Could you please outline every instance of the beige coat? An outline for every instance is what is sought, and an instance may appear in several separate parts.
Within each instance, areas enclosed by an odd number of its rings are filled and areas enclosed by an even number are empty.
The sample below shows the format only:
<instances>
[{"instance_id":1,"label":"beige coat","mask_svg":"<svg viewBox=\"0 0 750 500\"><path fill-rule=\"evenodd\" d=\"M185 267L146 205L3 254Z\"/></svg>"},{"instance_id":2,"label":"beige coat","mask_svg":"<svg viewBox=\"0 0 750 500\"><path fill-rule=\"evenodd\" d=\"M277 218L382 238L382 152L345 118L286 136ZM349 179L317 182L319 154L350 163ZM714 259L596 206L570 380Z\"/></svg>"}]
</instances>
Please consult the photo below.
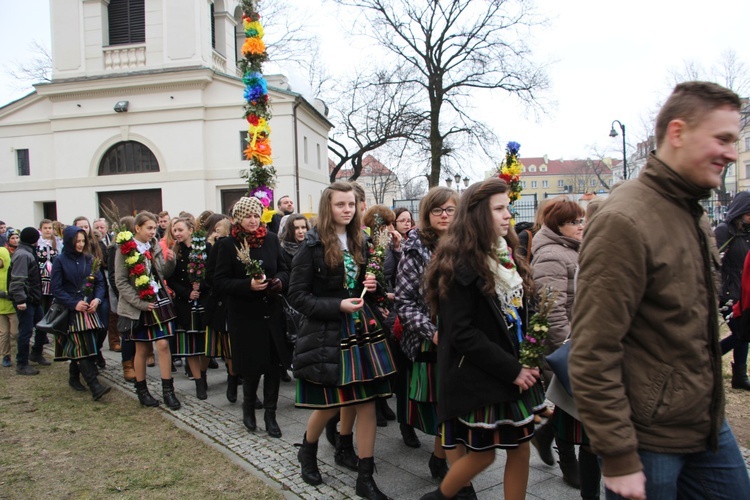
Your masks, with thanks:
<instances>
[{"instance_id":1,"label":"beige coat","mask_svg":"<svg viewBox=\"0 0 750 500\"><path fill-rule=\"evenodd\" d=\"M548 318L550 323L549 339L551 352L557 349L570 334L570 324L575 294L575 278L578 265L578 250L580 246L580 241L573 238L566 237L556 233L544 225L534 237L532 241L533 262L532 260L533 278L538 296L546 285L558 293Z\"/></svg>"},{"instance_id":2,"label":"beige coat","mask_svg":"<svg viewBox=\"0 0 750 500\"><path fill-rule=\"evenodd\" d=\"M115 259L115 282L120 295L117 308L117 314L135 320L139 319L142 311L147 311L150 303L139 298L138 293L135 287L133 278L129 276L128 270L118 244ZM168 278L173 273L176 261L174 255L170 258L165 258L161 246L156 239L152 239L151 244L153 254L152 263L156 270L161 285L164 286L164 279Z\"/></svg>"}]
</instances>

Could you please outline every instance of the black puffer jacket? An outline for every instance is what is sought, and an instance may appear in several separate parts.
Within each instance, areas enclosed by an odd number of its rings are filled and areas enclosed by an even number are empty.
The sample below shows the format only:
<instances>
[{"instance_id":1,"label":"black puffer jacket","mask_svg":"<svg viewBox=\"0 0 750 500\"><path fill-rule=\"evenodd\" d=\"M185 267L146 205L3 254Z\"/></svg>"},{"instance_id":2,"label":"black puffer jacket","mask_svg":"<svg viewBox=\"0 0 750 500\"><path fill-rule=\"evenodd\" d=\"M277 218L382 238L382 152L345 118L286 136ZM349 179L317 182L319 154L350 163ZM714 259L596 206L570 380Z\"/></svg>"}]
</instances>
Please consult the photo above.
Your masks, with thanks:
<instances>
[{"instance_id":1,"label":"black puffer jacket","mask_svg":"<svg viewBox=\"0 0 750 500\"><path fill-rule=\"evenodd\" d=\"M349 291L345 287L345 273L343 263L332 269L327 267L324 260L324 247L315 228L307 233L305 242L301 245L293 260L289 291L289 300L292 306L305 316L298 336L293 363L295 377L324 385L333 386L338 385L340 373L340 332L342 316L340 309L341 301L350 297ZM362 289L365 266L361 266L358 278L359 285L352 296L358 297Z\"/></svg>"},{"instance_id":2,"label":"black puffer jacket","mask_svg":"<svg viewBox=\"0 0 750 500\"><path fill-rule=\"evenodd\" d=\"M750 233L741 222L741 216L750 212L750 192L742 191L734 199L727 210L726 220L717 226L714 232L716 237L716 244L723 256L721 263L721 275L722 285L720 301L722 305L731 300L736 301L740 299L741 287L741 277L745 258L750 248Z\"/></svg>"}]
</instances>

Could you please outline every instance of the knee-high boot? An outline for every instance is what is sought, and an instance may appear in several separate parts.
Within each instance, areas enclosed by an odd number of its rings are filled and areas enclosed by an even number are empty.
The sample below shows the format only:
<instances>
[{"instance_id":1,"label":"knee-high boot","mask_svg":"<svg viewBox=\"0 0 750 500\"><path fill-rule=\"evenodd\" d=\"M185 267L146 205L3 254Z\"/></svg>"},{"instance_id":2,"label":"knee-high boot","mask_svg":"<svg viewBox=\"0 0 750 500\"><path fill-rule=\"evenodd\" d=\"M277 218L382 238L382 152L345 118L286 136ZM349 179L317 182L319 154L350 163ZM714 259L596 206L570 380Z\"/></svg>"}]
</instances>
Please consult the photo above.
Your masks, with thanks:
<instances>
[{"instance_id":1,"label":"knee-high boot","mask_svg":"<svg viewBox=\"0 0 750 500\"><path fill-rule=\"evenodd\" d=\"M98 380L96 367L91 359L80 359L78 362L78 366L92 394L93 400L98 400L112 389L108 386L102 385Z\"/></svg>"},{"instance_id":2,"label":"knee-high boot","mask_svg":"<svg viewBox=\"0 0 750 500\"><path fill-rule=\"evenodd\" d=\"M243 401L242 405L243 415L243 423L248 430L252 432L256 430L257 424L255 413L255 390L257 387L257 383L253 385L249 379L245 379L243 386Z\"/></svg>"},{"instance_id":3,"label":"knee-high boot","mask_svg":"<svg viewBox=\"0 0 750 500\"><path fill-rule=\"evenodd\" d=\"M80 379L80 370L78 366L77 361L71 360L69 367L69 384L75 391L85 392L86 388L81 384Z\"/></svg>"},{"instance_id":4,"label":"knee-high boot","mask_svg":"<svg viewBox=\"0 0 750 500\"><path fill-rule=\"evenodd\" d=\"M559 465L563 475L563 480L572 487L580 489L580 475L578 461L575 452L575 445L569 442L559 439L555 436L555 441L558 449L559 457Z\"/></svg>"},{"instance_id":5,"label":"knee-high boot","mask_svg":"<svg viewBox=\"0 0 750 500\"><path fill-rule=\"evenodd\" d=\"M597 456L589 451L586 450L584 446L581 446L579 452L579 464L581 491L581 498L584 500L599 500L600 496L601 480L601 472Z\"/></svg>"}]
</instances>

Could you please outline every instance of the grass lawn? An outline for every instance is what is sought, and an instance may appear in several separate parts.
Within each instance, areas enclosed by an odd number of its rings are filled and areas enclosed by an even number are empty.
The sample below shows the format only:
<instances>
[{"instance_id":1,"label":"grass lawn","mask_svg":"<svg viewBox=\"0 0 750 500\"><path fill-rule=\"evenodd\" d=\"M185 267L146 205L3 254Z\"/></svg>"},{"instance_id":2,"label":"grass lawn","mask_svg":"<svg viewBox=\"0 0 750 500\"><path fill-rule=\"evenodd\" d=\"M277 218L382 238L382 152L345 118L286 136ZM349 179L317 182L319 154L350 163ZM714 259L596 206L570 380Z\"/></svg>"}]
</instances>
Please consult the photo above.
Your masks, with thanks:
<instances>
[{"instance_id":1,"label":"grass lawn","mask_svg":"<svg viewBox=\"0 0 750 500\"><path fill-rule=\"evenodd\" d=\"M14 368L0 368L0 494L0 498L101 498L105 497L134 498L221 498L233 497L260 499L283 498L277 492L229 460L221 453L178 428L159 411L142 408L131 398L114 389L98 402L94 402L89 393L74 392L67 384L67 363L54 363L49 367L41 367L41 374L36 376L17 376Z\"/></svg>"}]
</instances>

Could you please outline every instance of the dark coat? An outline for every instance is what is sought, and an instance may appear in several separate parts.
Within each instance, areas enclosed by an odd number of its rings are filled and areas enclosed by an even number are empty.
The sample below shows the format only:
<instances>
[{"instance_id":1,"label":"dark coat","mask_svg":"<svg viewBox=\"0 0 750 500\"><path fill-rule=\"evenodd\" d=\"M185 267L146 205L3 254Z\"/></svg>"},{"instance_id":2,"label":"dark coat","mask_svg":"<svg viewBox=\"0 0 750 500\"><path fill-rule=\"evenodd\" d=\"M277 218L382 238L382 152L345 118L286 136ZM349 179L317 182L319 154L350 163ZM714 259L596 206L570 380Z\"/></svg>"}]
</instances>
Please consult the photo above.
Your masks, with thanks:
<instances>
[{"instance_id":1,"label":"dark coat","mask_svg":"<svg viewBox=\"0 0 750 500\"><path fill-rule=\"evenodd\" d=\"M193 285L189 278L188 268L189 256L191 249L184 244L180 242L175 250L177 255L176 262L173 274L168 277L168 286L175 292L175 296L173 300L177 317L177 323L180 328L187 329L190 327L191 315L191 305L190 295L193 290ZM204 287L201 285L200 291L204 292Z\"/></svg>"},{"instance_id":2,"label":"dark coat","mask_svg":"<svg viewBox=\"0 0 750 500\"><path fill-rule=\"evenodd\" d=\"M449 290L448 296L440 300L439 308L438 377L438 415L440 422L469 413L473 410L497 403L518 400L520 396L519 389L513 382L523 368L518 360L518 340L509 332L497 296L486 296L482 291L483 281L473 269L464 268L456 272L456 278Z\"/></svg>"},{"instance_id":3,"label":"dark coat","mask_svg":"<svg viewBox=\"0 0 750 500\"><path fill-rule=\"evenodd\" d=\"M80 232L85 234L85 230L69 225L64 232L64 243L63 250L53 262L51 276L51 291L56 301L61 303L70 310L74 311L79 301L85 300L82 290L85 279L90 275L93 259L91 255L76 252L73 240L76 234ZM95 286L92 294L88 299L89 303L95 298L103 302L106 289L103 273L100 268L95 275Z\"/></svg>"},{"instance_id":4,"label":"dark coat","mask_svg":"<svg viewBox=\"0 0 750 500\"><path fill-rule=\"evenodd\" d=\"M25 304L29 304L36 305L41 303L42 293L42 286L40 270L36 260L35 252L33 246L23 242L19 242L18 249L11 255L11 265L8 271L8 294L14 305Z\"/></svg>"},{"instance_id":5,"label":"dark coat","mask_svg":"<svg viewBox=\"0 0 750 500\"><path fill-rule=\"evenodd\" d=\"M728 208L725 221L718 225L714 230L717 246L723 255L721 263L721 277L722 285L720 301L722 305L732 299L735 303L740 299L741 289L741 279L744 262L750 248L750 232L738 228L743 227L739 220L743 214L750 213L750 192L742 191L737 195Z\"/></svg>"},{"instance_id":6,"label":"dark coat","mask_svg":"<svg viewBox=\"0 0 750 500\"><path fill-rule=\"evenodd\" d=\"M213 287L218 295L226 297L228 325L233 354L233 369L236 373L247 376L259 370L264 371L272 360L272 353L271 349L275 349L281 363L286 369L290 366L291 354L285 339L283 312L280 297L269 294L265 291L251 291L251 277L246 275L245 266L237 259L237 249L241 245L234 237L220 239L216 244L216 266L213 275ZM283 259L278 239L274 233L269 232L260 248L251 249L251 258L262 261L267 279L279 278L286 289L289 279L289 274Z\"/></svg>"},{"instance_id":7,"label":"dark coat","mask_svg":"<svg viewBox=\"0 0 750 500\"><path fill-rule=\"evenodd\" d=\"M333 269L328 268L324 260L324 247L315 228L307 233L305 242L301 246L294 257L289 290L289 300L292 306L305 316L298 337L294 355L294 373L296 378L303 378L309 381L330 386L336 386L340 378L340 332L342 317L340 309L341 301L354 296L358 297L362 289L365 266L361 266L358 278L359 285L352 296L345 286L345 272L343 262ZM366 257L366 244L363 253Z\"/></svg>"},{"instance_id":8,"label":"dark coat","mask_svg":"<svg viewBox=\"0 0 750 500\"><path fill-rule=\"evenodd\" d=\"M202 294L205 298L205 310L204 321L208 326L217 331L227 332L227 320L226 297L219 294L214 284L214 276L216 267L217 257L216 245L207 243L206 251L208 256L206 263L206 268L204 284L205 290Z\"/></svg>"}]
</instances>

